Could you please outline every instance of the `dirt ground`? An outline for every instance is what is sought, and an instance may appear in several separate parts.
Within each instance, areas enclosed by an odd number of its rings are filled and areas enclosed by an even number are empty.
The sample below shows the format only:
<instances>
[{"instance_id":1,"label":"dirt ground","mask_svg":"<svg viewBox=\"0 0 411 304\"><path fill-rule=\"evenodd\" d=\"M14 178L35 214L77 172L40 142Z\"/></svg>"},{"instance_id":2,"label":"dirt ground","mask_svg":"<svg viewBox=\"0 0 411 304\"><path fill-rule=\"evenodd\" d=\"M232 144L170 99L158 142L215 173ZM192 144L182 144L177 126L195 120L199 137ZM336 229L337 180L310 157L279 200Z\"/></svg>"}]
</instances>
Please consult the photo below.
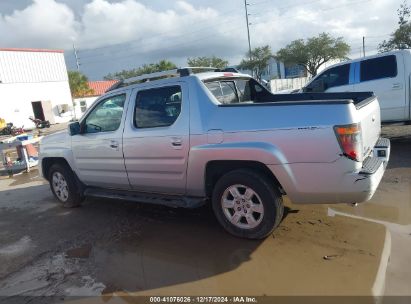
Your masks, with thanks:
<instances>
[{"instance_id":1,"label":"dirt ground","mask_svg":"<svg viewBox=\"0 0 411 304\"><path fill-rule=\"evenodd\" d=\"M383 132L392 138L392 154L390 163L381 185L372 201L354 208L346 206L295 206L286 200L285 216L279 228L264 241L249 241L231 237L218 225L209 207L193 210L175 209L114 200L88 199L80 209L62 209L53 197L48 186L38 175L37 170L24 174L0 178L0 303L53 303L64 300L74 300L72 296L95 296L114 294L118 296L141 295L346 295L371 295L375 284L387 233L391 232L393 245L386 283L389 294L405 294L411 282L407 277L411 271L407 251L402 246L411 218L411 127L385 127ZM340 212L342 216L329 217L330 210ZM104 303L110 303L118 298L104 298ZM100 298L82 298L88 301Z\"/></svg>"}]
</instances>

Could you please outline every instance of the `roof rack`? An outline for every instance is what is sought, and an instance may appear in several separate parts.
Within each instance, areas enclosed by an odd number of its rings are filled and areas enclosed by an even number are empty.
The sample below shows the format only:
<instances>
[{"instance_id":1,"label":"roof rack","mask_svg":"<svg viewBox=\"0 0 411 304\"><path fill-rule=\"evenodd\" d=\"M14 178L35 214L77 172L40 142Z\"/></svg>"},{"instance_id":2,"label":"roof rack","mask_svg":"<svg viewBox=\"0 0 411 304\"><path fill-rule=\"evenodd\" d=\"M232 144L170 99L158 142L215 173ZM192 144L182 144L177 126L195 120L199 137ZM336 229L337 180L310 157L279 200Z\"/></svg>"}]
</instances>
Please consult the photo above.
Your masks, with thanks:
<instances>
[{"instance_id":1,"label":"roof rack","mask_svg":"<svg viewBox=\"0 0 411 304\"><path fill-rule=\"evenodd\" d=\"M200 72L204 72L208 71L213 72L230 72L239 73L235 68L230 68L220 69L212 67L185 67L169 70L145 74L138 76L125 79L119 81L109 88L106 92L110 91L133 84L141 82L146 82L151 80L155 80L163 78L174 77L183 77L191 75Z\"/></svg>"}]
</instances>

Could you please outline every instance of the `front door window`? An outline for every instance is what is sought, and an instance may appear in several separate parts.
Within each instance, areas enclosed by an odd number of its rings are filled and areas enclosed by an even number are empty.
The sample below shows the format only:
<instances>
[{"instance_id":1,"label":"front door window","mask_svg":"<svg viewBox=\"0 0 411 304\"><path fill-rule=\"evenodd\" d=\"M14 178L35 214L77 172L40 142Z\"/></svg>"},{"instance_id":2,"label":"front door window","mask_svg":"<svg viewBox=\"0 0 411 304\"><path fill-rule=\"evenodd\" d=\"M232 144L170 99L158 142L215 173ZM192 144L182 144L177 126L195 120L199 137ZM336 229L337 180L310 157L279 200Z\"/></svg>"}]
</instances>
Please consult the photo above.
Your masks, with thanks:
<instances>
[{"instance_id":1,"label":"front door window","mask_svg":"<svg viewBox=\"0 0 411 304\"><path fill-rule=\"evenodd\" d=\"M123 94L121 95L113 96L106 99L100 102L90 113L87 117L84 123L84 133L94 133L114 131L118 129L121 123L122 115L123 113L126 96L127 95Z\"/></svg>"}]
</instances>

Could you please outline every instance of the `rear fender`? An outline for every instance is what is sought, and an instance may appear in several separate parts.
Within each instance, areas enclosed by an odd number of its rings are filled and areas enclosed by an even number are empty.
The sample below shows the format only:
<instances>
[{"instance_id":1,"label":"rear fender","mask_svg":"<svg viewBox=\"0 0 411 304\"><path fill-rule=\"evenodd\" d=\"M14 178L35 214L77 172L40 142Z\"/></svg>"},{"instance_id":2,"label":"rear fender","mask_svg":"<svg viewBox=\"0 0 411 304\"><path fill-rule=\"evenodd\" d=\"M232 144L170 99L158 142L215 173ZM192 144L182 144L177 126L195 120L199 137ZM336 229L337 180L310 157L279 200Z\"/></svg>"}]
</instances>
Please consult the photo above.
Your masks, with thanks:
<instances>
[{"instance_id":1,"label":"rear fender","mask_svg":"<svg viewBox=\"0 0 411 304\"><path fill-rule=\"evenodd\" d=\"M206 196L205 183L205 175L207 163L211 161L258 161L265 165L272 165L271 168L275 168L275 165L283 165L287 166L288 161L283 153L273 144L261 142L230 142L232 143L209 144L192 147L189 155L187 177L187 195L198 196ZM276 176L276 173L271 170L281 185L283 185L282 181ZM288 191L285 187L284 191ZM292 179L292 176L287 177ZM291 171L289 173L291 176Z\"/></svg>"}]
</instances>

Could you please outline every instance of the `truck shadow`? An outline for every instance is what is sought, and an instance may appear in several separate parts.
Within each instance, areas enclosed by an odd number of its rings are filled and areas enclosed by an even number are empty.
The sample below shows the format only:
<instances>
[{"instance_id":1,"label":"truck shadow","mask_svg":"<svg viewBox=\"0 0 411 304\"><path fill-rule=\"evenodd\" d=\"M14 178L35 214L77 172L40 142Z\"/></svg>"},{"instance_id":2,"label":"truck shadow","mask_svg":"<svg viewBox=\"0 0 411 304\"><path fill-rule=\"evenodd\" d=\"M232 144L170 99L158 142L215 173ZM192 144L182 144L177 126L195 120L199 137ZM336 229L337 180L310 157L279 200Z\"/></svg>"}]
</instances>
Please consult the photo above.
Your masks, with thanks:
<instances>
[{"instance_id":1,"label":"truck shadow","mask_svg":"<svg viewBox=\"0 0 411 304\"><path fill-rule=\"evenodd\" d=\"M109 290L120 290L139 291L175 285L199 280L225 273L235 269L245 262L250 260L253 253L262 242L234 238L223 230L215 219L210 207L204 207L192 210L184 209L175 209L161 206L106 199L87 199L81 208L69 209L61 208L51 195L47 184L17 189L0 191L0 222L11 225L4 225L3 238L0 234L0 241L5 244L27 235L36 243L32 250L27 252L27 257L20 257L15 262L23 261L27 263L33 256L38 256L45 252L65 253L67 259L88 259L81 273L93 274L97 282L102 282ZM7 272L13 272L13 267L6 267L0 277L5 277ZM30 232L26 231L29 222ZM11 259L10 266L14 263Z\"/></svg>"}]
</instances>

